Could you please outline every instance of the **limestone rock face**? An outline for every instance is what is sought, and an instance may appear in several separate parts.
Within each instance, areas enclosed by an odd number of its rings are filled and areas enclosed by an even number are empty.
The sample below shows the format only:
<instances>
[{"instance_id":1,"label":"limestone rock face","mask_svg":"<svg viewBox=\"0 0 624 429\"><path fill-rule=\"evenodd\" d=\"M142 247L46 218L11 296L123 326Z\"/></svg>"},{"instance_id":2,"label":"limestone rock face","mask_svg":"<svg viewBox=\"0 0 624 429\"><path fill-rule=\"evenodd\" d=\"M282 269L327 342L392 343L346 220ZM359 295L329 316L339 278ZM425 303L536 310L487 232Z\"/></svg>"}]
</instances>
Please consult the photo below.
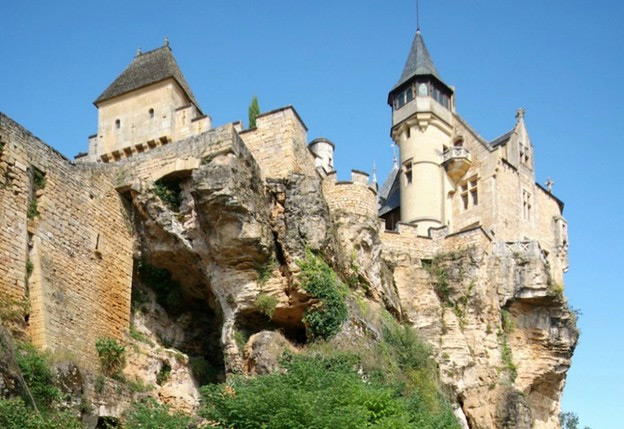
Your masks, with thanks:
<instances>
[{"instance_id":1,"label":"limestone rock face","mask_svg":"<svg viewBox=\"0 0 624 429\"><path fill-rule=\"evenodd\" d=\"M262 331L250 337L245 348L245 355L247 363L246 372L251 375L259 375L272 373L280 370L280 360L284 352L296 352L296 348L282 335L278 332L272 331Z\"/></svg>"},{"instance_id":2,"label":"limestone rock face","mask_svg":"<svg viewBox=\"0 0 624 429\"><path fill-rule=\"evenodd\" d=\"M335 340L336 344L353 345L356 337L374 341L380 337L378 318L382 309L413 328L432 346L442 382L449 387L461 425L472 428L557 428L560 396L578 335L574 317L551 279L551 270L544 255L536 247L515 251L490 239L445 241L444 234L430 239L391 237L381 229L376 213L348 211L333 205L324 193L322 179L299 174L264 181L251 155L221 153L203 161L197 169L163 179L175 181L180 190L180 207L169 207L151 186L133 186L132 201L135 232L139 240L135 258L168 271L180 289L181 310L173 310L151 295L150 302L134 313L135 329L148 341L135 341L136 349L124 373L154 387L150 394L180 410L191 411L197 409L201 381L192 364L193 356L208 356L217 381L233 373L256 375L277 371L282 353L304 347L306 339L303 317L313 300L298 286L299 261L308 248L322 254L346 284L366 298L367 313L350 301L350 317ZM135 279L135 288L145 288L140 279Z\"/></svg>"},{"instance_id":3,"label":"limestone rock face","mask_svg":"<svg viewBox=\"0 0 624 429\"><path fill-rule=\"evenodd\" d=\"M394 275L406 318L434 348L443 382L452 387L471 427L538 427L551 428L558 427L559 401L570 359L578 337L574 319L560 294L551 285L548 266L541 256L514 255L473 247L439 253L433 260L423 259L410 254L388 255L396 264Z\"/></svg>"}]
</instances>

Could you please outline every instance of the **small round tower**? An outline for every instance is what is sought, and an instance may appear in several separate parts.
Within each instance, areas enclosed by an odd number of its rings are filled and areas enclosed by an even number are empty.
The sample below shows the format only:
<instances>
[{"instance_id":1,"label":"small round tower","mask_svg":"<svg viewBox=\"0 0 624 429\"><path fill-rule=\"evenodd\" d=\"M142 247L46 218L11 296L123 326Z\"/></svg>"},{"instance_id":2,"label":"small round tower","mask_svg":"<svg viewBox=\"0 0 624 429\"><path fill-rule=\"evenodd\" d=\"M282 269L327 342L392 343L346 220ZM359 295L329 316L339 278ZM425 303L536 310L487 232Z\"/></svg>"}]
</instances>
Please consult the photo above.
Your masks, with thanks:
<instances>
[{"instance_id":1,"label":"small round tower","mask_svg":"<svg viewBox=\"0 0 624 429\"><path fill-rule=\"evenodd\" d=\"M334 155L335 145L328 139L321 137L313 140L308 144L308 148L315 158L315 166L318 168L322 168L327 173L334 171Z\"/></svg>"}]
</instances>

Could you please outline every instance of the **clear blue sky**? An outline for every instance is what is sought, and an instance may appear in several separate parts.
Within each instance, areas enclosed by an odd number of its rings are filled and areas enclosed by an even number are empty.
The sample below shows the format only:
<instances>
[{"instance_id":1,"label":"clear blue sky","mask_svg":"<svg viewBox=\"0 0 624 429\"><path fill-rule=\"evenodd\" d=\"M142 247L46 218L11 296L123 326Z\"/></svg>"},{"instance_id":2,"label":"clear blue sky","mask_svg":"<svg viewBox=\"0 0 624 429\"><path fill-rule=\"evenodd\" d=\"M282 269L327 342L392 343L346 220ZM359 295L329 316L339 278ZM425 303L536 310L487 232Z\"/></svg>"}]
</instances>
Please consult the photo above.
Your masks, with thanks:
<instances>
[{"instance_id":1,"label":"clear blue sky","mask_svg":"<svg viewBox=\"0 0 624 429\"><path fill-rule=\"evenodd\" d=\"M216 125L245 118L251 95L258 95L263 111L290 104L295 106L310 129L309 137L326 136L337 144L336 165L343 178L351 168L370 170L375 159L382 177L391 165L387 93L400 75L415 29L415 0L378 1L324 0L295 2L291 0L174 2L170 1L0 1L0 109L69 157L87 148L87 136L96 131L96 111L91 103L130 61L139 46L145 50L161 46L164 35L169 37L175 54L204 111L211 115ZM617 1L422 0L421 10L423 34L440 74L447 83L456 87L458 112L486 138L493 138L513 127L515 109L527 108L527 123L535 146L538 181L554 177L556 194L565 201L571 236L571 266L565 291L572 305L584 311L579 323L582 334L569 375L563 406L578 413L583 423L597 429L621 427L624 396L622 306L624 299L622 276L624 194L619 183L624 165L619 145L624 143L624 54L624 3Z\"/></svg>"}]
</instances>

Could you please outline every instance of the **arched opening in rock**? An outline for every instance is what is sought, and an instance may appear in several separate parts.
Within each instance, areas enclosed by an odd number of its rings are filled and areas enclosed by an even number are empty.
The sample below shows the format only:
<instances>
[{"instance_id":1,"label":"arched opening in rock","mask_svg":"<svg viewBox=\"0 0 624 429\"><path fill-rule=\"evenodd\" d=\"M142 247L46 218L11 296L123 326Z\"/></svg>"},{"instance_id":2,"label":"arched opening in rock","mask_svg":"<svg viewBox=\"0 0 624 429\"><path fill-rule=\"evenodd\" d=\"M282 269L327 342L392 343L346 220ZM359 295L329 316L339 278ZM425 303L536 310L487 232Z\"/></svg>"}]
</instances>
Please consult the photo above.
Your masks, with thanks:
<instances>
[{"instance_id":1,"label":"arched opening in rock","mask_svg":"<svg viewBox=\"0 0 624 429\"><path fill-rule=\"evenodd\" d=\"M98 417L97 423L95 427L95 429L105 429L116 428L121 427L119 420L119 419L112 417L104 417L100 416L102 417Z\"/></svg>"},{"instance_id":2,"label":"arched opening in rock","mask_svg":"<svg viewBox=\"0 0 624 429\"><path fill-rule=\"evenodd\" d=\"M176 349L188 356L190 369L199 385L225 381L225 368L223 352L220 338L223 322L221 311L208 287L197 282L199 279L187 265L173 264L176 268L173 274L169 269L159 267L165 265L171 269L172 264L164 264L160 258L154 258L156 265L143 261L136 261L132 293L132 306L134 317L158 339L158 343L163 347ZM191 280L195 280L191 287L185 285ZM183 278L185 282L178 281Z\"/></svg>"},{"instance_id":3,"label":"arched opening in rock","mask_svg":"<svg viewBox=\"0 0 624 429\"><path fill-rule=\"evenodd\" d=\"M240 348L245 345L249 338L256 333L267 330L274 331L279 331L291 342L295 344L305 344L307 340L305 327L302 322L300 317L295 318L288 322L284 319L277 320L269 318L266 314L253 309L241 311L237 314L235 326L235 338Z\"/></svg>"}]
</instances>

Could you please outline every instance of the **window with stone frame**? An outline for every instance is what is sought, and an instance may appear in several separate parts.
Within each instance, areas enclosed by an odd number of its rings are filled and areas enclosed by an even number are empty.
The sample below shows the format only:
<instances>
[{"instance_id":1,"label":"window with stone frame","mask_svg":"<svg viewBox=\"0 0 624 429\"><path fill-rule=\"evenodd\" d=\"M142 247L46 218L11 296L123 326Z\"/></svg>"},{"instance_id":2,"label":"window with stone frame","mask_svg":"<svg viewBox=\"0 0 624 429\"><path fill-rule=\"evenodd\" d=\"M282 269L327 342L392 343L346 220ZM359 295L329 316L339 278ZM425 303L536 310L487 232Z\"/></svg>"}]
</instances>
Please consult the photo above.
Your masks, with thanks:
<instances>
[{"instance_id":1,"label":"window with stone frame","mask_svg":"<svg viewBox=\"0 0 624 429\"><path fill-rule=\"evenodd\" d=\"M460 184L460 192L462 207L463 210L467 210L478 205L479 201L478 186L478 177L475 176L471 178Z\"/></svg>"},{"instance_id":2,"label":"window with stone frame","mask_svg":"<svg viewBox=\"0 0 624 429\"><path fill-rule=\"evenodd\" d=\"M405 176L406 182L406 184L411 184L413 179L412 172L412 159L407 160L409 161L404 162L403 167L403 171Z\"/></svg>"},{"instance_id":3,"label":"window with stone frame","mask_svg":"<svg viewBox=\"0 0 624 429\"><path fill-rule=\"evenodd\" d=\"M525 142L520 140L519 144L519 148L520 162L527 165L530 165L530 146Z\"/></svg>"},{"instance_id":4,"label":"window with stone frame","mask_svg":"<svg viewBox=\"0 0 624 429\"><path fill-rule=\"evenodd\" d=\"M531 221L533 217L533 205L532 196L530 192L523 188L522 193L522 197L523 219L526 221Z\"/></svg>"}]
</instances>

